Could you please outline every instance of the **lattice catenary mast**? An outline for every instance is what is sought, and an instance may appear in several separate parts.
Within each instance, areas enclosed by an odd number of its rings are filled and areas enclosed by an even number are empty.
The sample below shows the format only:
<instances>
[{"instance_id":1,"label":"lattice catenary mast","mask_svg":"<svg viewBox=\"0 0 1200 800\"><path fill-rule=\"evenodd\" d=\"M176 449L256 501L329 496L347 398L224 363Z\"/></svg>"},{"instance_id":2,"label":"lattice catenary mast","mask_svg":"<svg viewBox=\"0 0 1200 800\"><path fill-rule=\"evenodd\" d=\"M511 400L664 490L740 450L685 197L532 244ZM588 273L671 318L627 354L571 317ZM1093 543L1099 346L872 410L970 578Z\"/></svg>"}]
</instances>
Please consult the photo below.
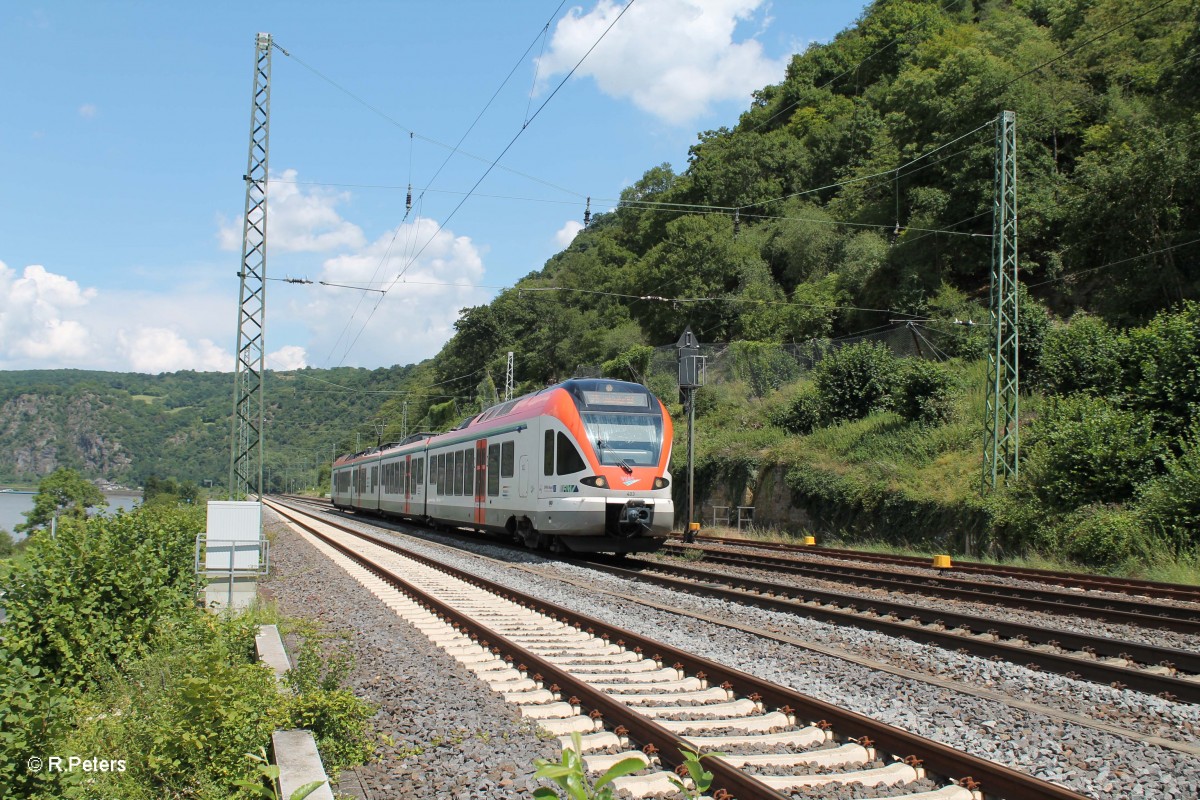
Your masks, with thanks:
<instances>
[{"instance_id":1,"label":"lattice catenary mast","mask_svg":"<svg viewBox=\"0 0 1200 800\"><path fill-rule=\"evenodd\" d=\"M263 398L267 197L270 88L272 37L268 33L258 33L255 42L255 60L247 173L243 177L246 187L239 300L229 492L233 499L254 494L261 498L263 491L263 448L264 402Z\"/></svg>"},{"instance_id":2,"label":"lattice catenary mast","mask_svg":"<svg viewBox=\"0 0 1200 800\"><path fill-rule=\"evenodd\" d=\"M1016 477L1018 470L1019 442L1019 401L1017 243L1017 181L1015 112L1005 110L997 121L992 265L990 287L990 309L992 328L992 345L989 353L982 491L986 494L995 490L1001 481Z\"/></svg>"}]
</instances>

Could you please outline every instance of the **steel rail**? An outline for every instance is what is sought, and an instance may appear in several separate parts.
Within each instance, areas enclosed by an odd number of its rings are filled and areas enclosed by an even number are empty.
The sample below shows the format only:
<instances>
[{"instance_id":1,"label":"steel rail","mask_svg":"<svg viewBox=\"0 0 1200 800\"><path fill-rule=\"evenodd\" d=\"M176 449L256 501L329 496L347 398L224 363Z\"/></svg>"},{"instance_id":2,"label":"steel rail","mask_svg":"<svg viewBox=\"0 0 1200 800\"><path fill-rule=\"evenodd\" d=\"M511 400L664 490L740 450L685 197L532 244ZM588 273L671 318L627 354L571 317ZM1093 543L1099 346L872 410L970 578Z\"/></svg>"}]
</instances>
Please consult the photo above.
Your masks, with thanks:
<instances>
[{"instance_id":1,"label":"steel rail","mask_svg":"<svg viewBox=\"0 0 1200 800\"><path fill-rule=\"evenodd\" d=\"M953 573L987 575L1009 577L1054 584L1066 584L1110 592L1139 595L1200 603L1200 586L1100 576L1082 573L990 564L955 560L952 569ZM930 567L929 557L883 554L840 548L829 548L817 545L798 545L701 535L699 541L730 546L737 546L889 564L926 568ZM673 539L682 540L682 535L672 535Z\"/></svg>"},{"instance_id":2,"label":"steel rail","mask_svg":"<svg viewBox=\"0 0 1200 800\"><path fill-rule=\"evenodd\" d=\"M515 643L412 584L396 573L370 560L293 515L292 521L452 625L467 634L482 647L503 658L544 685L556 686L560 695L577 698L580 708L593 712L588 715L625 728L632 739L643 744L643 751L656 754L661 762L673 767L683 764L682 751L694 749L684 739L537 654ZM723 789L739 800L790 800L787 796L718 759L705 759L706 768L715 775L714 789ZM470 578L441 564L367 536L372 543L471 583L527 608L537 605L536 598L513 594L503 586ZM341 526L321 521L361 538L363 534ZM558 614L567 611L554 605ZM557 620L554 611L547 614ZM646 750L652 744L655 750Z\"/></svg>"},{"instance_id":3,"label":"steel rail","mask_svg":"<svg viewBox=\"0 0 1200 800\"><path fill-rule=\"evenodd\" d=\"M645 581L685 593L700 593L741 604L758 605L839 625L847 625L898 637L915 640L982 657L995 658L1091 682L1123 687L1191 703L1200 703L1200 682L1169 675L1161 675L1092 659L1109 658L1170 667L1175 670L1200 676L1200 654L1186 651L961 614L902 603L726 575L686 566L626 559L620 567L594 560L560 558L559 559L633 580ZM684 575L685 581L628 568L634 567ZM1038 644L1054 646L1086 655L1049 652L1032 647ZM994 634L993 641L951 632L961 627L975 634ZM999 637L1030 642L1029 646L998 641ZM859 611L860 604L877 613L872 616ZM741 588L721 589L717 582ZM813 606L813 601L834 608Z\"/></svg>"},{"instance_id":4,"label":"steel rail","mask_svg":"<svg viewBox=\"0 0 1200 800\"><path fill-rule=\"evenodd\" d=\"M1000 800L1084 800L1084 795L852 712L611 624L521 592L409 550L400 545L324 519L324 523L498 595L507 600L621 644L653 653L656 660L673 661L686 671L708 680L710 684L729 683L734 691L745 696L759 695L763 703L800 718L813 719L831 723L845 739L867 740L884 752L915 755L929 771L975 785L988 797ZM727 771L747 777L715 758L705 762L721 784L728 780ZM753 800L757 797L776 797L778 793L755 795L728 790L739 800ZM348 548L331 542L337 549L363 564L363 559ZM502 638L492 633L487 642L505 652ZM611 717L598 705L594 707L613 721L624 707L617 702ZM574 681L574 677L551 665L547 672ZM296 522L325 541L332 541L306 523ZM657 745L660 759L671 764L668 750ZM385 580L392 580L376 571L385 569L375 565L367 567ZM674 746L670 731L664 731L669 748ZM527 653L517 645L507 645L515 652ZM407 585L400 576L392 576L402 584ZM761 783L751 789L758 793ZM529 653L530 662L537 657Z\"/></svg>"},{"instance_id":5,"label":"steel rail","mask_svg":"<svg viewBox=\"0 0 1200 800\"><path fill-rule=\"evenodd\" d=\"M856 596L735 577L693 568L630 559L624 568L590 561L574 562L629 579L650 582L673 589L791 613L841 625L849 625L895 636L905 637L986 657L996 656L1008 661L1112 685L1117 683L1146 693L1173 697L1191 703L1200 703L1200 682L1111 665L1088 659L954 633L952 628L965 628L978 634L985 633L1086 652L1089 647L1097 657L1126 658L1151 665L1166 662L1185 672L1200 674L1200 655L1186 651L1102 638L1005 621L981 618L947 611L888 601L871 600ZM682 575L687 581L630 568L635 566ZM721 588L718 583L732 584L735 588ZM863 608L876 614L869 616L858 609ZM905 624L903 618L920 624ZM942 625L942 629L921 626ZM811 605L815 602L834 608Z\"/></svg>"},{"instance_id":6,"label":"steel rail","mask_svg":"<svg viewBox=\"0 0 1200 800\"><path fill-rule=\"evenodd\" d=\"M1171 606L1154 606L1144 602L1123 599L1090 597L1073 592L1023 588L943 577L888 573L859 566L842 566L792 557L731 552L710 547L669 543L664 548L669 554L680 555L690 550L704 552L704 562L759 568L769 568L837 582L846 582L900 591L909 591L951 598L1060 614L1069 613L1084 617L1150 628L1163 628L1179 632L1200 633L1200 614L1197 610Z\"/></svg>"}]
</instances>

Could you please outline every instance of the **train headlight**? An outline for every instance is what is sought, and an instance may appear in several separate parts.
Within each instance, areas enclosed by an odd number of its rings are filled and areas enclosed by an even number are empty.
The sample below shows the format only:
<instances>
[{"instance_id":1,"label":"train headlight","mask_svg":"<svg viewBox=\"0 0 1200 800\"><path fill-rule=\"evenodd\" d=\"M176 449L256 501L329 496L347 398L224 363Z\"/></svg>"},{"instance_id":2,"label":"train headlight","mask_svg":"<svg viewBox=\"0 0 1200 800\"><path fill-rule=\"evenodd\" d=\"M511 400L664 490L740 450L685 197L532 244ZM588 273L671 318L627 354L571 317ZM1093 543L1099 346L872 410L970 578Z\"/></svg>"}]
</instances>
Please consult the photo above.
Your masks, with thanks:
<instances>
[{"instance_id":1,"label":"train headlight","mask_svg":"<svg viewBox=\"0 0 1200 800\"><path fill-rule=\"evenodd\" d=\"M654 489L661 489L666 488L670 484L669 480L664 477L656 477L654 480Z\"/></svg>"},{"instance_id":2,"label":"train headlight","mask_svg":"<svg viewBox=\"0 0 1200 800\"><path fill-rule=\"evenodd\" d=\"M580 479L580 483L597 488L604 489L608 488L608 482L604 476L591 476Z\"/></svg>"}]
</instances>

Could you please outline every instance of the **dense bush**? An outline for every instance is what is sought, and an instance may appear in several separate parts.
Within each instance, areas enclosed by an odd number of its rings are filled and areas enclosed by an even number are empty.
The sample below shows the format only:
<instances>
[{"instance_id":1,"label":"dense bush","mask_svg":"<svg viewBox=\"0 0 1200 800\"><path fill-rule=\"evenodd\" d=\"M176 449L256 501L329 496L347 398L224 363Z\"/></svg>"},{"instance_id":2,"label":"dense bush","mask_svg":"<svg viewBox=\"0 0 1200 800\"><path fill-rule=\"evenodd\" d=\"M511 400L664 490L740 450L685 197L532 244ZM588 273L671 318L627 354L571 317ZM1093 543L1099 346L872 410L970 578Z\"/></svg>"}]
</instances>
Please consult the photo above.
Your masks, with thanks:
<instances>
[{"instance_id":1,"label":"dense bush","mask_svg":"<svg viewBox=\"0 0 1200 800\"><path fill-rule=\"evenodd\" d=\"M1144 554L1146 543L1143 524L1135 511L1115 506L1091 505L1083 507L1068 515L1061 525L1059 532L1059 538L1066 555L1075 561L1092 566L1107 568L1117 567L1136 556Z\"/></svg>"},{"instance_id":2,"label":"dense bush","mask_svg":"<svg viewBox=\"0 0 1200 800\"><path fill-rule=\"evenodd\" d=\"M897 360L885 344L871 342L863 342L834 350L821 361L813 371L813 379L824 409L830 420L849 420L860 419L875 411L888 410L891 406L891 396L897 369Z\"/></svg>"},{"instance_id":3,"label":"dense bush","mask_svg":"<svg viewBox=\"0 0 1200 800\"><path fill-rule=\"evenodd\" d=\"M0 786L15 797L33 797L39 789L52 787L55 778L46 772L32 772L26 768L26 761L31 755L51 752L51 746L65 726L69 700L40 667L27 665L19 658L13 657L0 646Z\"/></svg>"},{"instance_id":4,"label":"dense bush","mask_svg":"<svg viewBox=\"0 0 1200 800\"><path fill-rule=\"evenodd\" d=\"M1069 511L1090 503L1120 503L1132 499L1139 483L1152 475L1162 446L1148 419L1136 413L1119 408L1106 399L1078 395L1052 401L1032 432L1023 479L1047 509Z\"/></svg>"},{"instance_id":5,"label":"dense bush","mask_svg":"<svg viewBox=\"0 0 1200 800\"><path fill-rule=\"evenodd\" d=\"M908 421L934 424L949 421L953 415L956 395L959 390L959 383L952 371L941 363L911 358L905 362L900 374L894 403L896 411Z\"/></svg>"},{"instance_id":6,"label":"dense bush","mask_svg":"<svg viewBox=\"0 0 1200 800\"><path fill-rule=\"evenodd\" d=\"M813 389L806 389L796 394L794 398L777 412L775 422L778 426L794 434L808 434L821 425L825 415L821 395Z\"/></svg>"},{"instance_id":7,"label":"dense bush","mask_svg":"<svg viewBox=\"0 0 1200 800\"><path fill-rule=\"evenodd\" d=\"M762 397L799 376L799 366L795 358L778 344L773 342L758 342L740 341L731 343L726 359L732 364L732 371L735 378L747 384L750 388L753 396Z\"/></svg>"},{"instance_id":8,"label":"dense bush","mask_svg":"<svg viewBox=\"0 0 1200 800\"><path fill-rule=\"evenodd\" d=\"M194 595L193 555L195 535L203 529L203 509L156 508L86 520L63 520L54 539L45 532L33 534L24 559L4 577L6 621L4 647L8 653L51 674L64 686L88 685L115 665L125 664L145 654L160 625L191 607Z\"/></svg>"},{"instance_id":9,"label":"dense bush","mask_svg":"<svg viewBox=\"0 0 1200 800\"><path fill-rule=\"evenodd\" d=\"M1129 330L1126 374L1124 379L1130 407L1151 415L1160 430L1174 437L1183 437L1194 423L1200 422L1200 303L1188 302L1178 311L1160 313L1147 326Z\"/></svg>"},{"instance_id":10,"label":"dense bush","mask_svg":"<svg viewBox=\"0 0 1200 800\"><path fill-rule=\"evenodd\" d=\"M86 699L84 707L104 708L110 713L88 714L86 723L68 740L68 749L86 752L129 754L126 773L99 778L82 797L120 796L129 800L149 800L160 797L191 797L216 800L240 795L235 781L253 778L254 766L245 756L266 746L279 721L279 695L273 671L256 660L253 650L254 623L248 618L223 619L196 611L164 626L153 650Z\"/></svg>"},{"instance_id":11,"label":"dense bush","mask_svg":"<svg viewBox=\"0 0 1200 800\"><path fill-rule=\"evenodd\" d=\"M650 362L655 350L647 345L636 345L612 359L603 363L602 368L602 374L606 377L622 380L638 382L644 382L649 374Z\"/></svg>"},{"instance_id":12,"label":"dense bush","mask_svg":"<svg viewBox=\"0 0 1200 800\"><path fill-rule=\"evenodd\" d=\"M1152 531L1165 537L1178 551L1186 547L1200 544L1200 425L1196 425L1183 447L1181 455L1167 459L1163 473L1141 486L1139 492L1139 506L1148 525Z\"/></svg>"},{"instance_id":13,"label":"dense bush","mask_svg":"<svg viewBox=\"0 0 1200 800\"><path fill-rule=\"evenodd\" d=\"M1068 324L1052 328L1048 331L1043 346L1041 359L1040 384L1051 394L1064 395L1079 392L1104 395L1115 393L1120 385L1124 346L1124 338L1102 320L1091 315L1076 315Z\"/></svg>"}]
</instances>

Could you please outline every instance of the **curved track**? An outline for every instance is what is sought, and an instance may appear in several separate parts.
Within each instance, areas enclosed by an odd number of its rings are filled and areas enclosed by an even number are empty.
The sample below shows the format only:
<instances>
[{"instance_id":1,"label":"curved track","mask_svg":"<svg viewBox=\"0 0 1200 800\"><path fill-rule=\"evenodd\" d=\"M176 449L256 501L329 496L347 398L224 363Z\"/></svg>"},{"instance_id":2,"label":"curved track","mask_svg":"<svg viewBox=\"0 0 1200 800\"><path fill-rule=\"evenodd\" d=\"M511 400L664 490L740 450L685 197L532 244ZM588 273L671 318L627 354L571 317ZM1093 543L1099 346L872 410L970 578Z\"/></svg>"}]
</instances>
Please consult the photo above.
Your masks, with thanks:
<instances>
[{"instance_id":1,"label":"curved track","mask_svg":"<svg viewBox=\"0 0 1200 800\"><path fill-rule=\"evenodd\" d=\"M704 563L649 561L629 558L617 561L598 559L574 562L631 580L639 580L678 590L916 640L987 658L1000 659L1040 670L1191 703L1200 703L1200 654L1188 650L1150 645L1103 636L1056 629L1043 624L1015 622L977 614L956 612L950 607L931 608L913 603L861 596L771 580L751 578L705 567ZM1105 619L1150 628L1190 631L1200 630L1190 613L1165 618L1124 610L1092 609ZM1020 608L1086 616L1089 606L1047 602L1040 609L1032 597L1023 602L1011 595L1006 599ZM780 571L784 566L776 556L763 560L741 555L719 562ZM945 595L995 604L992 595L981 591L951 590ZM901 584L913 592L938 594L920 585ZM712 554L725 552L703 548L705 562ZM327 509L329 504L305 499ZM465 530L452 533L472 538ZM504 546L490 536L485 540Z\"/></svg>"},{"instance_id":2,"label":"curved track","mask_svg":"<svg viewBox=\"0 0 1200 800\"><path fill-rule=\"evenodd\" d=\"M317 546L509 700L521 706L522 714L564 737L572 730L583 733L588 767L599 772L616 759L633 755L644 763L642 774L620 779L619 786L640 795L673 789L664 767L678 766L681 748L725 751L728 755L704 761L715 777L712 797L779 800L794 792L822 792L831 784L903 785L909 800L976 800L981 797L1062 800L1083 796L839 708L662 643L491 582L343 526L271 504L316 540Z\"/></svg>"}]
</instances>

